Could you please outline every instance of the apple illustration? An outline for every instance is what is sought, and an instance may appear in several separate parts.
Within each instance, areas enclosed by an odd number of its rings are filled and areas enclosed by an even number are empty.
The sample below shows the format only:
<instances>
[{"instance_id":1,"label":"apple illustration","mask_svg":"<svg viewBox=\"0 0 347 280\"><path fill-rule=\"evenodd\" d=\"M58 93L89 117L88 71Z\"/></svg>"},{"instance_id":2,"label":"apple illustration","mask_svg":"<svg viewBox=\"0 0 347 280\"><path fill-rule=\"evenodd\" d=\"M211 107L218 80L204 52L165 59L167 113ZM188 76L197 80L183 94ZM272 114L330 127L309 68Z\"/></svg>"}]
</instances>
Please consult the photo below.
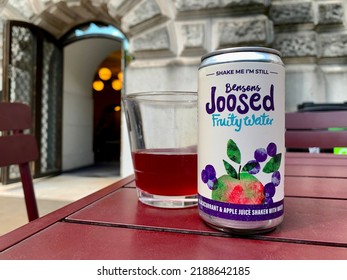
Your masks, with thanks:
<instances>
[{"instance_id":1,"label":"apple illustration","mask_svg":"<svg viewBox=\"0 0 347 280\"><path fill-rule=\"evenodd\" d=\"M254 159L250 160L243 165L241 163L241 152L237 144L230 138L227 144L227 156L235 164L230 164L227 160L223 160L224 167L227 174L218 177L213 165L209 164L201 171L201 179L208 187L212 192L212 199L218 201L235 204L248 204L252 205L263 204L273 204L273 198L276 192L276 187L280 184L281 178L279 170L281 163L281 153L277 153L277 144L270 142L266 148L259 148L254 151ZM267 174L271 174L271 182L264 185L254 176L261 171ZM260 163L265 163L264 167L262 169ZM238 163L238 170L233 165Z\"/></svg>"},{"instance_id":2,"label":"apple illustration","mask_svg":"<svg viewBox=\"0 0 347 280\"><path fill-rule=\"evenodd\" d=\"M238 180L228 175L224 175L218 178L218 182L216 188L212 192L212 199L215 200L229 203L240 204L263 204L265 198L264 191L264 187L262 183L254 176L246 172L241 172Z\"/></svg>"}]
</instances>

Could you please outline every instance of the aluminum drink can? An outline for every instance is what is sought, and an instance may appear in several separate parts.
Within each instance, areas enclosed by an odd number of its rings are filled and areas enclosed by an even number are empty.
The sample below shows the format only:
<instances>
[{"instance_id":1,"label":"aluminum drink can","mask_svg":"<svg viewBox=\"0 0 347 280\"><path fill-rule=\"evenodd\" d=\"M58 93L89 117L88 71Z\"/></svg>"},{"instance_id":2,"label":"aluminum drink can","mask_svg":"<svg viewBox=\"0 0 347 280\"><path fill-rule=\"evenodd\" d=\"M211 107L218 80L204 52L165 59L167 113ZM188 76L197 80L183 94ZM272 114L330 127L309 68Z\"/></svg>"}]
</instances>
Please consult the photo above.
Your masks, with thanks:
<instances>
[{"instance_id":1,"label":"aluminum drink can","mask_svg":"<svg viewBox=\"0 0 347 280\"><path fill-rule=\"evenodd\" d=\"M198 119L199 123L198 146L198 200L199 214L203 220L211 226L223 231L240 234L254 234L270 231L282 222L284 211L284 165L285 147L284 143L285 123L285 69L279 52L273 49L260 47L239 47L219 50L207 54L202 57L199 69L198 94Z\"/></svg>"}]
</instances>

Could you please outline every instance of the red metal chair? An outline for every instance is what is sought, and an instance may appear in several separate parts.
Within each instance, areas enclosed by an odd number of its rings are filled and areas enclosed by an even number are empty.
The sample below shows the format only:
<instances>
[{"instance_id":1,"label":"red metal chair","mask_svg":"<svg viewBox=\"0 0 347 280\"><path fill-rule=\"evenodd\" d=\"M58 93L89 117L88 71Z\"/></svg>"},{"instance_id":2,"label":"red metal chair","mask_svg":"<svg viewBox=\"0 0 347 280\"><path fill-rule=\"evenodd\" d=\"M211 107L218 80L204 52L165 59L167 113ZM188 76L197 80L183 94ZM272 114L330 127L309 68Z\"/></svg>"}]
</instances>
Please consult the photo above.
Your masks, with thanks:
<instances>
[{"instance_id":1,"label":"red metal chair","mask_svg":"<svg viewBox=\"0 0 347 280\"><path fill-rule=\"evenodd\" d=\"M39 217L37 205L33 186L33 182L29 163L39 158L39 154L35 137L29 134L23 134L23 130L31 128L32 124L30 107L21 103L8 103L2 102L0 105L0 131L4 132L0 138L0 167L18 164L23 188L27 212L29 221L36 219Z\"/></svg>"}]
</instances>

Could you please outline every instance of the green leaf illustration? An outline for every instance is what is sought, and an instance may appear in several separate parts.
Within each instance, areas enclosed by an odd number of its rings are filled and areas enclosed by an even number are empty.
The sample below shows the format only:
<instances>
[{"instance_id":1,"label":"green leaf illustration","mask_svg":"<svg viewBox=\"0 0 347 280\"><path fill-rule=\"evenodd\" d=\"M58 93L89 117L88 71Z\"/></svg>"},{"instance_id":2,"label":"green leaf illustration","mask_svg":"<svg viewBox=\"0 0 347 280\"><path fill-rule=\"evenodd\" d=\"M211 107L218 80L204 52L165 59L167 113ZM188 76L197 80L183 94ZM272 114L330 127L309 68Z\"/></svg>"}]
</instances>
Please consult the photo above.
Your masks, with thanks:
<instances>
[{"instance_id":1,"label":"green leaf illustration","mask_svg":"<svg viewBox=\"0 0 347 280\"><path fill-rule=\"evenodd\" d=\"M256 167L258 163L254 161L249 161L248 163L243 166L242 171L244 172L248 172Z\"/></svg>"},{"instance_id":2,"label":"green leaf illustration","mask_svg":"<svg viewBox=\"0 0 347 280\"><path fill-rule=\"evenodd\" d=\"M224 160L223 159L224 166L226 171L228 175L236 179L238 178L238 176L237 172L234 167Z\"/></svg>"},{"instance_id":3,"label":"green leaf illustration","mask_svg":"<svg viewBox=\"0 0 347 280\"><path fill-rule=\"evenodd\" d=\"M236 163L240 164L241 162L241 154L239 149L235 142L231 139L230 139L227 144L227 154L229 158L229 159Z\"/></svg>"},{"instance_id":4,"label":"green leaf illustration","mask_svg":"<svg viewBox=\"0 0 347 280\"><path fill-rule=\"evenodd\" d=\"M281 164L281 159L282 155L283 154L279 153L269 160L264 167L263 170L264 173L272 173L278 170Z\"/></svg>"}]
</instances>

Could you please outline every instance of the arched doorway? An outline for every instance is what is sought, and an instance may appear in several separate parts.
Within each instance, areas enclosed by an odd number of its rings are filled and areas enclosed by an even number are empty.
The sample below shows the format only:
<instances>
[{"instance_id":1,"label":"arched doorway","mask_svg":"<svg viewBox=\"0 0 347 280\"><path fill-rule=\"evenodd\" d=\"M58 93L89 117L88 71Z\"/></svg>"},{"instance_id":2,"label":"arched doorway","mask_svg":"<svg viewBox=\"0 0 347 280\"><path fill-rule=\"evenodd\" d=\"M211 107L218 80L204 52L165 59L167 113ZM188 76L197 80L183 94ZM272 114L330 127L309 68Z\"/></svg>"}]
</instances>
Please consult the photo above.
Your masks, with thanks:
<instances>
[{"instance_id":1,"label":"arched doorway","mask_svg":"<svg viewBox=\"0 0 347 280\"><path fill-rule=\"evenodd\" d=\"M126 41L122 34L113 32L114 27L102 24L87 24L82 27L78 26L69 32L59 40L55 40L49 33L34 25L17 21L10 21L7 30L6 50L10 53L6 56L5 67L7 73L10 69L14 74L6 76L4 87L4 101L23 102L30 105L34 116L33 129L39 142L41 157L35 165L35 177L41 177L53 172L57 173L95 164L95 159L93 147L94 138L94 118L96 110L100 104L93 105L93 93L92 84L100 64L111 54L118 53L118 59L114 61L120 71L123 66L122 60ZM108 128L120 132L120 123L115 123ZM115 150L112 158L113 162L119 161L119 151ZM6 176L6 180L18 178L18 173L15 169L12 176ZM118 99L114 107L120 106L120 91L118 90ZM117 136L111 142L119 144L119 136L112 134ZM95 27L92 31L84 26ZM52 55L59 52L60 56ZM106 101L103 106L108 106ZM96 122L100 123L100 117ZM27 77L24 81L23 76ZM107 29L106 33L103 28Z\"/></svg>"},{"instance_id":2,"label":"arched doorway","mask_svg":"<svg viewBox=\"0 0 347 280\"><path fill-rule=\"evenodd\" d=\"M123 81L122 77L124 65L123 60L127 46L127 42L123 34L112 26L99 23L89 23L75 28L67 33L62 39L64 47L64 65L63 94L64 98L63 111L63 137L62 160L63 170L69 170L80 167L96 164L116 165L119 172L120 150L121 91L123 87ZM102 67L109 71L109 77L103 77L99 72ZM93 88L94 83L102 86Z\"/></svg>"}]
</instances>

